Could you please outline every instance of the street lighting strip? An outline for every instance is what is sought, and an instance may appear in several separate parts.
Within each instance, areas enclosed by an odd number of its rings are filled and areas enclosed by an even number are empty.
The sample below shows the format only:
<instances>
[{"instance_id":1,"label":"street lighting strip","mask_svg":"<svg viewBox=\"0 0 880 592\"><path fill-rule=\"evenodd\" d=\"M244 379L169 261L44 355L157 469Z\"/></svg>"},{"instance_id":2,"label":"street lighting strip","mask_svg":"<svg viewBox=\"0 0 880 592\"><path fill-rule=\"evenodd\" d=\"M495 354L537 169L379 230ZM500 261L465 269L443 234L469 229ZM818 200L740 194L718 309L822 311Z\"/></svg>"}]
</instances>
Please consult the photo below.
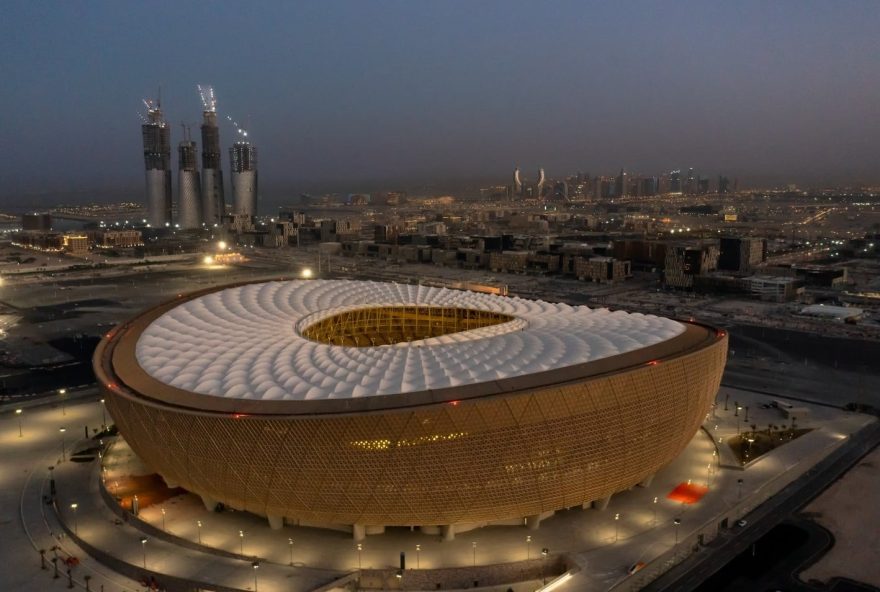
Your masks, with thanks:
<instances>
[{"instance_id":1,"label":"street lighting strip","mask_svg":"<svg viewBox=\"0 0 880 592\"><path fill-rule=\"evenodd\" d=\"M22 528L32 547L39 554L40 549L27 526L24 507L25 500L33 475L39 469L34 469L30 471L22 488L19 507ZM39 487L40 514L54 544L70 556L75 556L52 535L52 529L45 511L44 494L46 479L44 477ZM123 592L131 591L136 592L136 588L131 588L125 583L119 581L110 576L120 575L112 571L108 573L91 566L86 567L85 563L81 561L79 565L93 573L100 576L110 583L122 587ZM37 466L45 466L52 461L51 457L56 455L50 454ZM85 587L85 582L73 578L73 582L80 586ZM96 565L102 565L96 561ZM82 552L83 556L88 555Z\"/></svg>"}]
</instances>

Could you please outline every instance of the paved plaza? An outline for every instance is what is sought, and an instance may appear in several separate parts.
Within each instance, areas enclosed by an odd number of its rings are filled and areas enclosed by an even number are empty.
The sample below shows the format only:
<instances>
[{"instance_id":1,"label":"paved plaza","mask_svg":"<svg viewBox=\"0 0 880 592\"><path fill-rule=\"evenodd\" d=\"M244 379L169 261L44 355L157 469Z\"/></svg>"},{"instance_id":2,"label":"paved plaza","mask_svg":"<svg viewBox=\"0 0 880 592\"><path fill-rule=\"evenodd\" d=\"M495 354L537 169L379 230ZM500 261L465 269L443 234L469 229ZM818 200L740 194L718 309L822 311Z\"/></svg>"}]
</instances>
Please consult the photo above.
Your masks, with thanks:
<instances>
[{"instance_id":1,"label":"paved plaza","mask_svg":"<svg viewBox=\"0 0 880 592\"><path fill-rule=\"evenodd\" d=\"M2 414L2 487L5 535L0 543L4 556L22 567L0 575L2 589L40 590L67 585L67 566L61 563L57 582L51 562L41 571L39 549L46 550L46 558L74 556L80 561L70 572L75 585L84 587L87 574L91 590L142 590L139 581L152 579L170 588L183 582L201 582L212 589L280 591L328 589L357 580L375 588L436 589L435 579L442 580L444 590L472 588L475 582L485 590L534 590L566 568L572 575L556 590L634 590L716 536L737 536L736 521L825 456L873 419L827 407L799 405L797 424L811 431L743 467L723 441L751 425L785 424L783 410L764 406L772 400L764 395L723 388L701 431L679 458L659 472L649 485L615 495L605 510L572 508L543 521L537 531L515 526L490 526L461 533L451 542L407 528L390 528L382 535L368 536L359 549L349 532L290 526L271 531L266 520L243 511L208 512L197 496L178 492L166 499L161 486L144 478L152 472L143 466L121 439L108 439L105 458L98 460L93 430L102 424L102 405L92 400L26 409L19 417L8 411ZM696 503L682 503L666 497L682 484L708 489ZM50 493L50 473L56 482L58 514L43 498ZM405 552L407 570L400 579L394 577L401 552ZM137 519L128 512L135 494L139 495ZM645 568L631 576L628 568L643 561ZM106 491L101 493L101 460ZM124 510L112 507L117 496ZM83 547L103 561L91 559Z\"/></svg>"}]
</instances>

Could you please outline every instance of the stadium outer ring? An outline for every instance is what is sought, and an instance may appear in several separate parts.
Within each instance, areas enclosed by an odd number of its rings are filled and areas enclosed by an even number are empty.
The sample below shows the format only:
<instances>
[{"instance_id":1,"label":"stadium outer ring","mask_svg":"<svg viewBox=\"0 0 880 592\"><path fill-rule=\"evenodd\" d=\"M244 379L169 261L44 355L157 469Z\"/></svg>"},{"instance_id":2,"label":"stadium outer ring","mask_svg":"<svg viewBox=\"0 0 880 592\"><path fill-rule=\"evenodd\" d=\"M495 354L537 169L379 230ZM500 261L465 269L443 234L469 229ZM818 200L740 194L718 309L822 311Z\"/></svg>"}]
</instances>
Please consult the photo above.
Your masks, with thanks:
<instances>
[{"instance_id":1,"label":"stadium outer ring","mask_svg":"<svg viewBox=\"0 0 880 592\"><path fill-rule=\"evenodd\" d=\"M302 401L261 401L215 397L178 389L153 379L137 364L134 347L142 331L155 319L180 304L212 292L256 282L243 282L197 291L151 308L108 332L97 346L92 364L109 413L134 452L171 486L180 486L200 496L209 509L218 503L268 517L273 528L284 523L352 529L356 536L392 525L442 529L447 536L478 524L536 524L556 510L590 504L643 482L679 455L698 430L717 394L726 359L727 333L701 323L685 322L686 331L661 343L582 364L491 382L379 397Z\"/></svg>"}]
</instances>

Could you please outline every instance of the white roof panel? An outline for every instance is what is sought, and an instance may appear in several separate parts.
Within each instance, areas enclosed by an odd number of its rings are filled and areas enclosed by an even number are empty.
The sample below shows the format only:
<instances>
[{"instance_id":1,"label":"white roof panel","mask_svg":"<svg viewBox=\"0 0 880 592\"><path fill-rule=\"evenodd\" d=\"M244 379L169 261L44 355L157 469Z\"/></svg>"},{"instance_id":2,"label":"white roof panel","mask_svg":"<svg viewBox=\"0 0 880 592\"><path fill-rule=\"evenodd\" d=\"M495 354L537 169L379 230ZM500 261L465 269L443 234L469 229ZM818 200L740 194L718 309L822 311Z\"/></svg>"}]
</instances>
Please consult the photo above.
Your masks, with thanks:
<instances>
[{"instance_id":1,"label":"white roof panel","mask_svg":"<svg viewBox=\"0 0 880 592\"><path fill-rule=\"evenodd\" d=\"M515 377L596 360L653 345L684 333L685 325L669 319L646 315L423 286L362 281L324 280L296 280L259 283L224 289L187 301L158 317L140 334L135 351L139 365L153 378L179 388L219 397L263 400L307 400L401 394ZM388 346L354 348L319 343L303 337L298 331L328 316L363 307L415 305L452 306L505 313L514 317L513 321L463 332Z\"/></svg>"}]
</instances>

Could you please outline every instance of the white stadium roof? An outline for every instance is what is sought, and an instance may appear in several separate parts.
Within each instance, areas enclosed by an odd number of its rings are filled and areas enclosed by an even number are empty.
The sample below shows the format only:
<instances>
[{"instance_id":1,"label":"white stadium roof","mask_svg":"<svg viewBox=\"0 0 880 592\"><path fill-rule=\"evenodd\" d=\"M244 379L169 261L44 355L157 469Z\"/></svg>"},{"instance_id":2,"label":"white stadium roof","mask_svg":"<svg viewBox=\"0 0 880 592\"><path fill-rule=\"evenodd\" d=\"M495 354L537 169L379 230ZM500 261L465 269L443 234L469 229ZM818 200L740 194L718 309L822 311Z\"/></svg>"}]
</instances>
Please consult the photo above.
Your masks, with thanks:
<instances>
[{"instance_id":1,"label":"white stadium roof","mask_svg":"<svg viewBox=\"0 0 880 592\"><path fill-rule=\"evenodd\" d=\"M164 384L206 395L248 400L305 400L338 399L416 392L511 378L592 361L654 345L683 333L686 326L672 320L650 315L543 302L432 287L361 281L298 280L258 283L224 289L185 302L158 317L141 333L136 346L137 363L151 376ZM416 341L373 347L349 347L321 343L304 338L298 330L328 316L359 308L410 305L457 307L499 312L515 317L514 321Z\"/></svg>"}]
</instances>

